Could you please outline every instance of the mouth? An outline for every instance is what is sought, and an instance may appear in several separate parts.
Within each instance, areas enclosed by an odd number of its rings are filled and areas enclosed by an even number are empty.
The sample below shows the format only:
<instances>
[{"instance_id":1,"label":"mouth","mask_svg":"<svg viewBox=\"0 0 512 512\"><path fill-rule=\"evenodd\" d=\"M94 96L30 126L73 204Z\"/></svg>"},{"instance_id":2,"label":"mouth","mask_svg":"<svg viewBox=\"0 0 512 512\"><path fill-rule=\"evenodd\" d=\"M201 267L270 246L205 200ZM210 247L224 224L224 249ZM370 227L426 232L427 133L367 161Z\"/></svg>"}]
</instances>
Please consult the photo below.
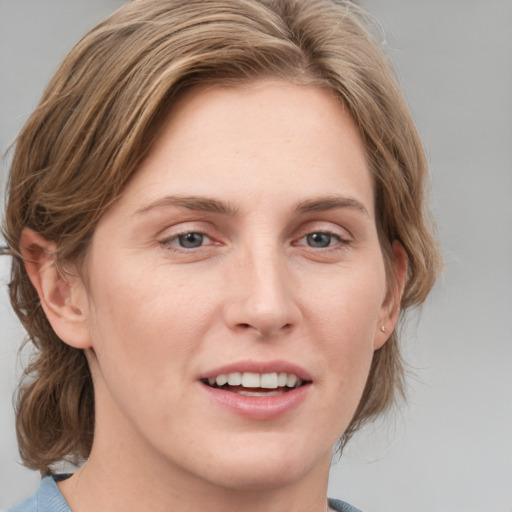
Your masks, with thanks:
<instances>
[{"instance_id":1,"label":"mouth","mask_svg":"<svg viewBox=\"0 0 512 512\"><path fill-rule=\"evenodd\" d=\"M252 420L272 420L284 417L288 414L299 409L312 395L313 381L309 373L305 368L283 360L260 362L252 360L246 360L232 363L200 375L199 382L211 401L237 416Z\"/></svg>"},{"instance_id":2,"label":"mouth","mask_svg":"<svg viewBox=\"0 0 512 512\"><path fill-rule=\"evenodd\" d=\"M304 386L310 383L310 381L303 380L294 373L276 372L266 373L244 372L234 372L230 373L223 373L212 377L201 379L202 383L211 388L218 389L250 397L264 397L279 396Z\"/></svg>"}]
</instances>

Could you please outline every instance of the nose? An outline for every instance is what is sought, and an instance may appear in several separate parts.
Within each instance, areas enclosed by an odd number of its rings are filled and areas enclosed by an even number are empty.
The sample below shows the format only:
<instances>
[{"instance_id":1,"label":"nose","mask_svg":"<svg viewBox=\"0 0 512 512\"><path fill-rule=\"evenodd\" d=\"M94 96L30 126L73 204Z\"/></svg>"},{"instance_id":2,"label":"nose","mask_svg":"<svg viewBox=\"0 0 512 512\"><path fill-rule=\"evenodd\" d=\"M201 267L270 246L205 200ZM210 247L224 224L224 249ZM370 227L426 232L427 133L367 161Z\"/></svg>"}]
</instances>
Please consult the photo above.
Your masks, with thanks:
<instances>
[{"instance_id":1,"label":"nose","mask_svg":"<svg viewBox=\"0 0 512 512\"><path fill-rule=\"evenodd\" d=\"M252 333L262 338L269 338L289 332L294 329L300 320L301 312L297 300L298 284L294 280L284 256L276 249L272 249L267 246L242 253L234 269L230 269L227 286L228 299L225 306L225 318L229 327L240 332Z\"/></svg>"}]
</instances>

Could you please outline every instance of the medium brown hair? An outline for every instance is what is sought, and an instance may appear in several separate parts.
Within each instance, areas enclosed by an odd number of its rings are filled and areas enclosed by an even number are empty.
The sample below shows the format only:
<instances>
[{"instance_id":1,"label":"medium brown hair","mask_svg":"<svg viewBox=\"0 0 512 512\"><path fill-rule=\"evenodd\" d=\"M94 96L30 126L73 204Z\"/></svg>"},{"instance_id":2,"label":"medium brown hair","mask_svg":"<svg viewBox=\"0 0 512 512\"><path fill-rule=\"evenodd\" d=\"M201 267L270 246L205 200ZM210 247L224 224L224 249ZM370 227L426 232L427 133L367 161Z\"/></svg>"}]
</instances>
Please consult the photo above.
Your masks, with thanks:
<instances>
[{"instance_id":1,"label":"medium brown hair","mask_svg":"<svg viewBox=\"0 0 512 512\"><path fill-rule=\"evenodd\" d=\"M100 217L119 195L150 150L172 105L183 93L197 85L235 85L263 78L274 78L329 88L336 93L352 114L364 141L373 176L379 237L391 284L392 241L399 240L408 255L408 272L401 304L402 310L422 303L432 287L441 259L429 226L424 197L428 170L419 137L384 54L368 31L365 13L348 2L323 0L140 0L131 2L93 29L73 48L49 84L39 104L17 139L9 180L7 207L3 231L13 258L10 299L36 350L17 394L17 432L21 456L27 466L47 473L53 464L66 458L76 461L89 456L94 432L94 390L85 354L61 341L51 328L24 267L19 248L22 229L29 227L57 245L56 260L59 265L80 267ZM375 352L369 377L360 405L341 441L342 446L362 424L387 410L403 390L403 370L396 331L385 345Z\"/></svg>"}]
</instances>

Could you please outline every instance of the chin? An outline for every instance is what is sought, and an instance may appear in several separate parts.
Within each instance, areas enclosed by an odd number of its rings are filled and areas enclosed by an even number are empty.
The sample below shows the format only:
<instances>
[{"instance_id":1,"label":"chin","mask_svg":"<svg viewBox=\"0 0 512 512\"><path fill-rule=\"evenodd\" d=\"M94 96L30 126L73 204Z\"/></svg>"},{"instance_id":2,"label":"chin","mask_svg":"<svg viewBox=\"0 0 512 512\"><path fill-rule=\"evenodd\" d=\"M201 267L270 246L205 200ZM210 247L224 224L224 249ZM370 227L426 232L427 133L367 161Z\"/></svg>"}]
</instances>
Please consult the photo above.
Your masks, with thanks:
<instances>
[{"instance_id":1,"label":"chin","mask_svg":"<svg viewBox=\"0 0 512 512\"><path fill-rule=\"evenodd\" d=\"M332 451L330 447L320 455L309 447L305 450L298 444L281 440L281 443L276 447L269 443L253 441L249 449L235 451L230 453L210 454L207 468L209 475L205 477L214 485L233 491L259 491L283 488L303 480L309 473L317 471L328 473L330 468Z\"/></svg>"},{"instance_id":2,"label":"chin","mask_svg":"<svg viewBox=\"0 0 512 512\"><path fill-rule=\"evenodd\" d=\"M243 492L252 491L267 491L287 487L301 480L308 472L305 468L299 466L293 463L285 464L281 463L273 465L273 464L258 465L248 461L242 469L239 465L231 470L225 467L221 467L220 471L212 477L211 482L215 485L231 491L239 491Z\"/></svg>"}]
</instances>

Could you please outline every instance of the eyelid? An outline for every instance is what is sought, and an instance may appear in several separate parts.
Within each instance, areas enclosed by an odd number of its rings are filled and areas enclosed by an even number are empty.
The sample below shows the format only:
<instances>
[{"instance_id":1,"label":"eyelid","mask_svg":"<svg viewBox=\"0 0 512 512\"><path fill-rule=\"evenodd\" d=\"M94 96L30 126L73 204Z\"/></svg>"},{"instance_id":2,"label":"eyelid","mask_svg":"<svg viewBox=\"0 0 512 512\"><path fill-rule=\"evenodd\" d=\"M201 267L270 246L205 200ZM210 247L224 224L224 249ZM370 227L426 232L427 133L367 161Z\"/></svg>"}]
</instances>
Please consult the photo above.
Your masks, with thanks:
<instances>
[{"instance_id":1,"label":"eyelid","mask_svg":"<svg viewBox=\"0 0 512 512\"><path fill-rule=\"evenodd\" d=\"M298 235L296 239L302 238L308 234L319 233L323 233L340 238L343 241L349 242L354 240L355 238L352 232L346 227L331 221L313 220L305 223L297 229Z\"/></svg>"},{"instance_id":2,"label":"eyelid","mask_svg":"<svg viewBox=\"0 0 512 512\"><path fill-rule=\"evenodd\" d=\"M316 234L322 234L327 235L337 240L340 245L344 246L352 242L352 238L342 235L337 232L330 230L325 230L317 229L319 230L314 230L306 232L306 233L299 237L295 240L294 245L300 245L297 243L311 235ZM335 248L335 243L325 248L316 248L308 245L308 247L312 249L318 249L322 250L333 249ZM306 243L302 245L307 245Z\"/></svg>"},{"instance_id":3,"label":"eyelid","mask_svg":"<svg viewBox=\"0 0 512 512\"><path fill-rule=\"evenodd\" d=\"M157 238L158 243L164 248L184 253L198 251L216 245L220 245L220 242L216 240L214 234L212 234L213 228L205 228L204 223L188 222L183 222L174 226L170 226L163 230ZM178 238L191 233L196 233L201 235L206 239L204 244L196 248L185 248L180 246L177 242ZM203 224L202 226L197 224Z\"/></svg>"},{"instance_id":4,"label":"eyelid","mask_svg":"<svg viewBox=\"0 0 512 512\"><path fill-rule=\"evenodd\" d=\"M166 241L169 242L177 240L180 238L189 234L196 234L200 235L205 239L207 239L211 241L211 237L207 234L204 232L196 230L186 230L186 231L172 235L172 236L167 238Z\"/></svg>"},{"instance_id":5,"label":"eyelid","mask_svg":"<svg viewBox=\"0 0 512 512\"><path fill-rule=\"evenodd\" d=\"M290 245L306 258L323 263L331 263L337 261L345 257L347 251L351 249L356 240L351 231L344 225L332 220L323 218L311 219L299 225L295 231L296 235L292 239ZM315 233L322 233L335 239L330 241L330 245L317 247L308 243L306 237Z\"/></svg>"}]
</instances>

